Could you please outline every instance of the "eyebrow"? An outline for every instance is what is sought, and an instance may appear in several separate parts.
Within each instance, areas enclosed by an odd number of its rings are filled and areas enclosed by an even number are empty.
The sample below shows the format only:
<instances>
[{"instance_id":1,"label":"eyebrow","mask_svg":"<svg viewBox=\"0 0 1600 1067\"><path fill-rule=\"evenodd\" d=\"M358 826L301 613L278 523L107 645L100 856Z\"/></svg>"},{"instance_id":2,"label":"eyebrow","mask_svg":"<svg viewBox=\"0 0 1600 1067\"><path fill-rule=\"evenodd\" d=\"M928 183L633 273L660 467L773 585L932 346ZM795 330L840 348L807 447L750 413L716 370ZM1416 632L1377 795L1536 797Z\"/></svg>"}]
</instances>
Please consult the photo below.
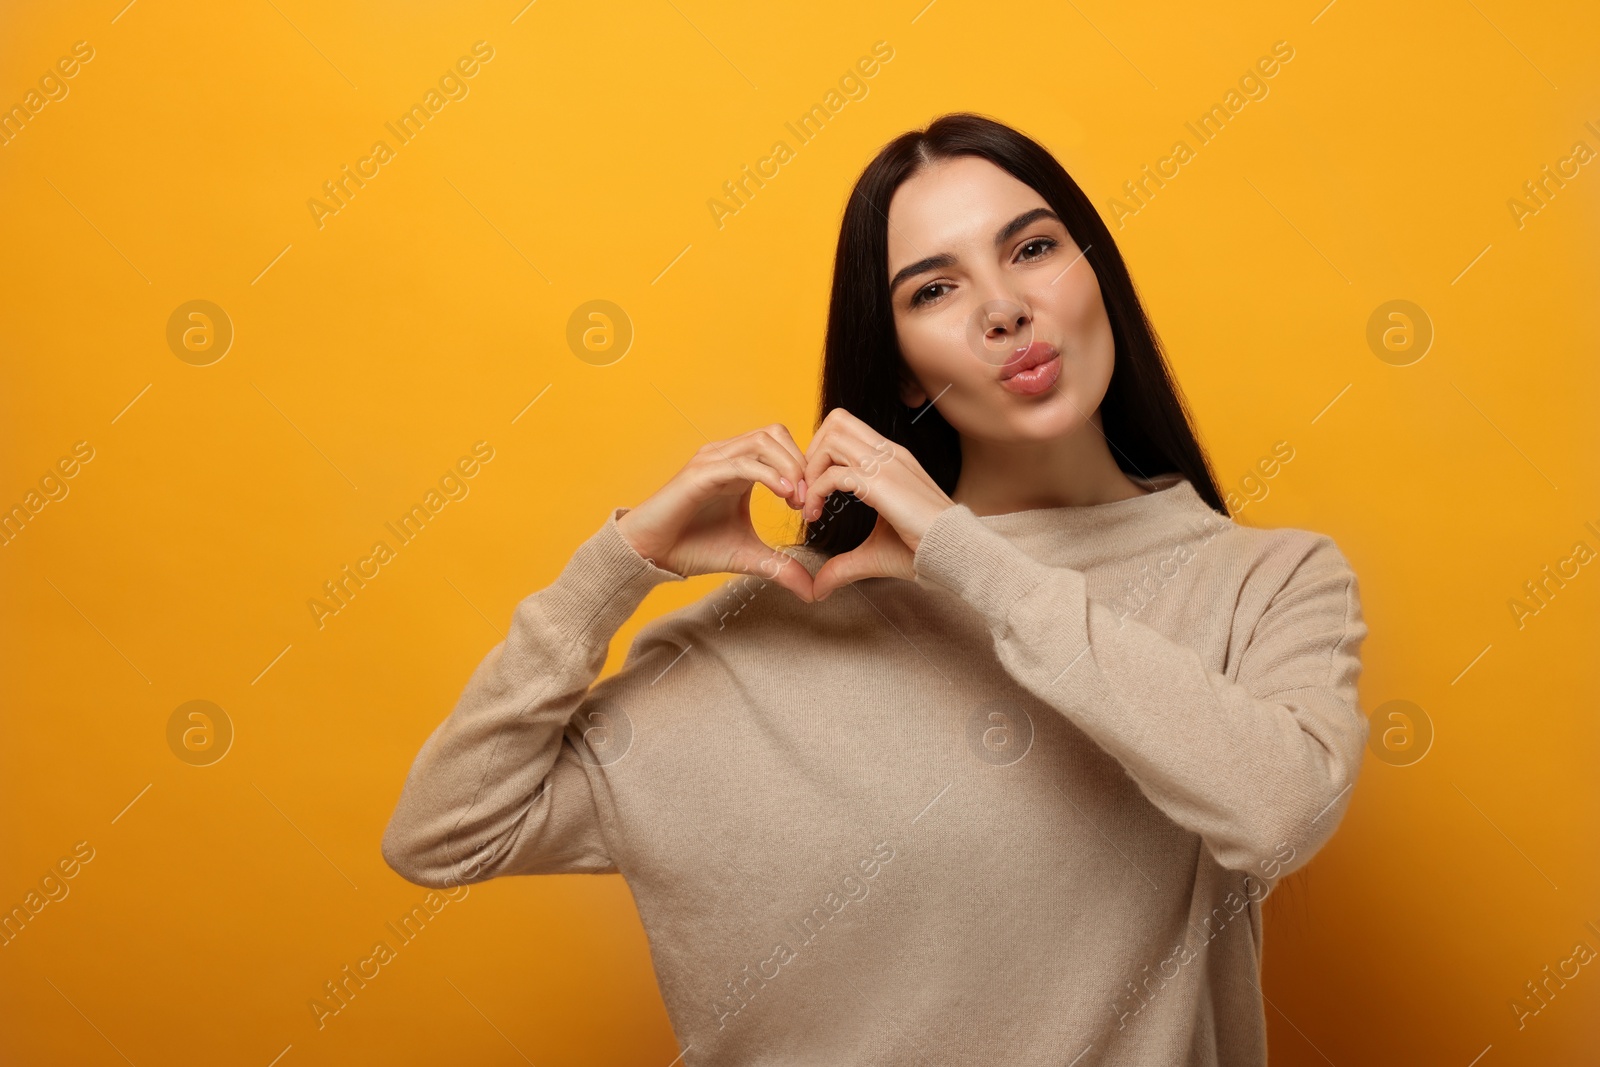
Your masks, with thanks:
<instances>
[{"instance_id":1,"label":"eyebrow","mask_svg":"<svg viewBox=\"0 0 1600 1067\"><path fill-rule=\"evenodd\" d=\"M891 297L902 283L912 277L929 271L954 266L956 258L946 252L919 260L896 273L889 286L889 293ZM1061 223L1057 214L1047 208L1035 208L1021 214L1002 227L995 235L994 244L997 248L1002 246L1019 231L1041 219L1049 219Z\"/></svg>"}]
</instances>

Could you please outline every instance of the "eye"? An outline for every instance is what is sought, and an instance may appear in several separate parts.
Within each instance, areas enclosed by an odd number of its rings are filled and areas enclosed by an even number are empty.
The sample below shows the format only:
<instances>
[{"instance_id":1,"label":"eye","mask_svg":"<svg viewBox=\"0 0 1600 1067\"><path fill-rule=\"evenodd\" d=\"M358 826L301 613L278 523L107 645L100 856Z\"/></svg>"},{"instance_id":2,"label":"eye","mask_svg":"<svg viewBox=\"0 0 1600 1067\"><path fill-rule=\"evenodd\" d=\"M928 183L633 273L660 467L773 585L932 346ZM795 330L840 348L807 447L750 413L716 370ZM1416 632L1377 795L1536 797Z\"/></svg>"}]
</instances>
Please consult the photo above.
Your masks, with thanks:
<instances>
[{"instance_id":1,"label":"eye","mask_svg":"<svg viewBox=\"0 0 1600 1067\"><path fill-rule=\"evenodd\" d=\"M910 304L914 308L937 299L944 294L936 293L930 291L950 288L947 282L934 282L924 286L916 291L913 295Z\"/></svg>"},{"instance_id":2,"label":"eye","mask_svg":"<svg viewBox=\"0 0 1600 1067\"><path fill-rule=\"evenodd\" d=\"M1054 239L1047 237L1040 237L1029 240L1020 250L1025 253L1029 248L1039 248L1039 251L1031 255L1021 256L1025 260L1032 260L1041 258L1058 245Z\"/></svg>"}]
</instances>

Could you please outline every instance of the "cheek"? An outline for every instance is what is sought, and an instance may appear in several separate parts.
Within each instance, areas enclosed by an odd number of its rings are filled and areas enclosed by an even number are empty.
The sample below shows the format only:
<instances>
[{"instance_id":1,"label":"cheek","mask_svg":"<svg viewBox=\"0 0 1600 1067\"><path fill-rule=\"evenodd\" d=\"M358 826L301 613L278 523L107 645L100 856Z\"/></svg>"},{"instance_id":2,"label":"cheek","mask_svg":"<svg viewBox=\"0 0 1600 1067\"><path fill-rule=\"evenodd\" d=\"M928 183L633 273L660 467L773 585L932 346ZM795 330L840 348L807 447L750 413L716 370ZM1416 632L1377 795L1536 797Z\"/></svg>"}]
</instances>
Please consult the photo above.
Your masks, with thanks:
<instances>
[{"instance_id":1,"label":"cheek","mask_svg":"<svg viewBox=\"0 0 1600 1067\"><path fill-rule=\"evenodd\" d=\"M1060 324L1065 346L1071 350L1078 362L1093 367L1103 366L1108 374L1114 355L1114 337L1101 292L1092 273L1086 273L1075 279L1069 274L1061 279L1059 285L1066 286L1069 279L1074 283L1059 293L1053 307L1056 321Z\"/></svg>"},{"instance_id":2,"label":"cheek","mask_svg":"<svg viewBox=\"0 0 1600 1067\"><path fill-rule=\"evenodd\" d=\"M1062 278L1056 288L1062 289L1058 302L1063 322L1072 333L1093 333L1109 325L1101 291L1092 272L1081 269L1086 265L1080 261L1075 269Z\"/></svg>"},{"instance_id":3,"label":"cheek","mask_svg":"<svg viewBox=\"0 0 1600 1067\"><path fill-rule=\"evenodd\" d=\"M897 320L897 335L902 353L907 363L920 380L926 383L939 383L937 389L952 381L958 385L984 377L989 372L978 355L970 350L965 318L953 308L944 313Z\"/></svg>"}]
</instances>

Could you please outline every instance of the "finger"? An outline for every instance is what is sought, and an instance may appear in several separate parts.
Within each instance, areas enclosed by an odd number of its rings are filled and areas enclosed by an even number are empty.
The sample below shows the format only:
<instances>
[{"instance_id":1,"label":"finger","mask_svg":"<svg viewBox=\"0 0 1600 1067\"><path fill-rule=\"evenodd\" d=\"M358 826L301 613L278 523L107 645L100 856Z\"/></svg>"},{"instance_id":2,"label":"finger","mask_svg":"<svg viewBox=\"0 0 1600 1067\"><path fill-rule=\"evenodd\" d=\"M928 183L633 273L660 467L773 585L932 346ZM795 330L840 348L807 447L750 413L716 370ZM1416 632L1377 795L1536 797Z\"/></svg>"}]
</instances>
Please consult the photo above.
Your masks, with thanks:
<instances>
[{"instance_id":1,"label":"finger","mask_svg":"<svg viewBox=\"0 0 1600 1067\"><path fill-rule=\"evenodd\" d=\"M764 429L792 456L795 462L794 474L790 477L797 484L804 475L806 459L804 451L800 448L786 425L782 423L773 423Z\"/></svg>"},{"instance_id":2,"label":"finger","mask_svg":"<svg viewBox=\"0 0 1600 1067\"><path fill-rule=\"evenodd\" d=\"M874 429L843 407L835 407L830 410L819 425L813 437L811 446L807 451L807 457L814 456L819 440L840 438L862 442L870 442L878 439L882 436Z\"/></svg>"},{"instance_id":3,"label":"finger","mask_svg":"<svg viewBox=\"0 0 1600 1067\"><path fill-rule=\"evenodd\" d=\"M801 500L799 488L804 472L804 457L785 426L776 423L750 434L756 442L764 461L778 471L788 482L788 490L782 494L791 507L799 508Z\"/></svg>"},{"instance_id":4,"label":"finger","mask_svg":"<svg viewBox=\"0 0 1600 1067\"><path fill-rule=\"evenodd\" d=\"M863 464L872 464L874 470L895 451L893 443L841 408L835 408L842 415L831 422L827 421L813 440L808 454L805 474L806 490L802 504L802 514L808 514L808 504L813 510L820 500L813 487L825 470L834 465L856 468Z\"/></svg>"},{"instance_id":5,"label":"finger","mask_svg":"<svg viewBox=\"0 0 1600 1067\"><path fill-rule=\"evenodd\" d=\"M802 515L811 522L820 517L824 506L835 491L844 492L865 503L873 490L870 481L850 466L829 466L819 474L816 481L807 483L806 501L809 509Z\"/></svg>"},{"instance_id":6,"label":"finger","mask_svg":"<svg viewBox=\"0 0 1600 1067\"><path fill-rule=\"evenodd\" d=\"M813 512L818 510L827 496L827 492L818 492L821 482L826 472L838 465L849 466L850 460L847 450L848 442L842 441L833 433L825 430L812 442L807 455L807 462L804 475L806 489L802 501L802 515L810 519Z\"/></svg>"},{"instance_id":7,"label":"finger","mask_svg":"<svg viewBox=\"0 0 1600 1067\"><path fill-rule=\"evenodd\" d=\"M752 441L740 438L705 445L696 456L696 475L702 494L707 497L724 491L730 487L745 488L756 483L764 485L778 497L788 499L794 491L782 485L784 477L762 457L760 447Z\"/></svg>"},{"instance_id":8,"label":"finger","mask_svg":"<svg viewBox=\"0 0 1600 1067\"><path fill-rule=\"evenodd\" d=\"M830 425L825 421L816 431L806 449L804 466L802 472L802 481L807 489L826 465L827 444L830 431ZM802 513L806 511L804 497L802 503Z\"/></svg>"},{"instance_id":9,"label":"finger","mask_svg":"<svg viewBox=\"0 0 1600 1067\"><path fill-rule=\"evenodd\" d=\"M834 445L834 440L845 423L845 408L835 407L829 411L818 426L807 448L804 475L808 487L832 461L829 457Z\"/></svg>"},{"instance_id":10,"label":"finger","mask_svg":"<svg viewBox=\"0 0 1600 1067\"><path fill-rule=\"evenodd\" d=\"M750 465L751 471L747 472L752 482L759 480L793 508L799 508L799 465L791 453L774 437L764 429L757 429L724 441L712 443L706 447L737 469L742 464ZM760 479L753 473L756 462L773 472L773 480Z\"/></svg>"},{"instance_id":11,"label":"finger","mask_svg":"<svg viewBox=\"0 0 1600 1067\"><path fill-rule=\"evenodd\" d=\"M813 577L813 596L816 601L823 601L834 591L861 579L882 576L869 564L865 555L857 549L831 557Z\"/></svg>"},{"instance_id":12,"label":"finger","mask_svg":"<svg viewBox=\"0 0 1600 1067\"><path fill-rule=\"evenodd\" d=\"M800 561L782 550L774 549L760 542L736 552L729 568L738 573L750 574L774 582L788 590L803 602L810 603L814 601L813 580L811 575Z\"/></svg>"}]
</instances>

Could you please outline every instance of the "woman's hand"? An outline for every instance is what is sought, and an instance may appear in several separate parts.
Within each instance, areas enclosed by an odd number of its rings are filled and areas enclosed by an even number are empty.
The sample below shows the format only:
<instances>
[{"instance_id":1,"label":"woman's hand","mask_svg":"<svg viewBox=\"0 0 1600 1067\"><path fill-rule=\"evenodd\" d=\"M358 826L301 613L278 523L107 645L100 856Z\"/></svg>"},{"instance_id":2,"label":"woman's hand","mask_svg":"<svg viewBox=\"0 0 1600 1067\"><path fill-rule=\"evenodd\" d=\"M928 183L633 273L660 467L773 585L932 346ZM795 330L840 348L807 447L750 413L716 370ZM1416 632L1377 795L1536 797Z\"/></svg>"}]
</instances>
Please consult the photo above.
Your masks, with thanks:
<instances>
[{"instance_id":1,"label":"woman's hand","mask_svg":"<svg viewBox=\"0 0 1600 1067\"><path fill-rule=\"evenodd\" d=\"M807 452L803 476L803 515L808 521L818 518L829 495L836 490L847 492L877 510L877 522L867 539L857 548L829 559L813 578L814 599L824 600L833 590L865 577L915 578L914 555L925 531L935 518L954 503L905 448L899 447L843 408L833 408L824 419Z\"/></svg>"},{"instance_id":2,"label":"woman's hand","mask_svg":"<svg viewBox=\"0 0 1600 1067\"><path fill-rule=\"evenodd\" d=\"M618 528L636 551L656 565L684 576L725 572L749 574L775 581L808 603L814 599L812 576L798 560L761 542L752 525L749 503L754 484L759 481L792 507L799 508L806 458L783 424L775 424L703 446L661 490L617 519Z\"/></svg>"}]
</instances>

